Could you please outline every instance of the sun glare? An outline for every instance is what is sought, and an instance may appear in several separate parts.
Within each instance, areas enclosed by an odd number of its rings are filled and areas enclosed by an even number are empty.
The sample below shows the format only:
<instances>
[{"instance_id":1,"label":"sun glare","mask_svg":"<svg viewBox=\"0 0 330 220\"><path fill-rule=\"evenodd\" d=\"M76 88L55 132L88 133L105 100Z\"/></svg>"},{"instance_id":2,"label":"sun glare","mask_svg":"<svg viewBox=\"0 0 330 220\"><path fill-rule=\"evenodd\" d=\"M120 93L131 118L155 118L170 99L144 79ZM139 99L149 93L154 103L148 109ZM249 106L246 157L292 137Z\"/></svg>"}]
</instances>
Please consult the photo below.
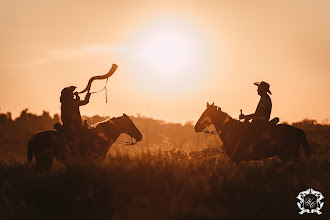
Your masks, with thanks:
<instances>
[{"instance_id":1,"label":"sun glare","mask_svg":"<svg viewBox=\"0 0 330 220\"><path fill-rule=\"evenodd\" d=\"M171 30L164 30L166 31L161 31L151 36L151 38L146 44L142 51L142 55L155 69L162 77L166 78L170 77L174 77L182 71L189 65L192 60L193 56L193 47L188 36L184 36L182 33Z\"/></svg>"},{"instance_id":2,"label":"sun glare","mask_svg":"<svg viewBox=\"0 0 330 220\"><path fill-rule=\"evenodd\" d=\"M204 65L206 57L205 52L206 43L202 39L197 30L193 29L190 25L171 21L173 22L160 23L155 27L151 26L141 31L137 41L135 41L135 52L140 69L138 77L143 83L144 85L143 89L147 91L159 94L164 94L168 96L180 93L188 93L198 82L201 78L201 70Z\"/></svg>"}]
</instances>

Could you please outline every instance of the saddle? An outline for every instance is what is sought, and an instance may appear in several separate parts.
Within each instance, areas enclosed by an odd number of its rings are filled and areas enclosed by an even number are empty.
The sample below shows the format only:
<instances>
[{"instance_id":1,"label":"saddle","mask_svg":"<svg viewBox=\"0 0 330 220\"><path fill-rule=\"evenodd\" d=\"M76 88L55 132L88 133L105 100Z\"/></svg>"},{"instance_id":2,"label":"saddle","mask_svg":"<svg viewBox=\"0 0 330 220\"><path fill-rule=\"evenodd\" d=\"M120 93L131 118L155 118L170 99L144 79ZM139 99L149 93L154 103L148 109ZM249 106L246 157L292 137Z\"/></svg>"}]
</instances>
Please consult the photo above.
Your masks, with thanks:
<instances>
[{"instance_id":1,"label":"saddle","mask_svg":"<svg viewBox=\"0 0 330 220\"><path fill-rule=\"evenodd\" d=\"M269 121L268 122L267 124L266 121L264 125L265 127L266 128L272 128L278 124L279 123L279 119L280 118L276 117L274 118ZM251 124L249 121L250 120L246 120L245 119L244 124L247 125L248 128Z\"/></svg>"}]
</instances>

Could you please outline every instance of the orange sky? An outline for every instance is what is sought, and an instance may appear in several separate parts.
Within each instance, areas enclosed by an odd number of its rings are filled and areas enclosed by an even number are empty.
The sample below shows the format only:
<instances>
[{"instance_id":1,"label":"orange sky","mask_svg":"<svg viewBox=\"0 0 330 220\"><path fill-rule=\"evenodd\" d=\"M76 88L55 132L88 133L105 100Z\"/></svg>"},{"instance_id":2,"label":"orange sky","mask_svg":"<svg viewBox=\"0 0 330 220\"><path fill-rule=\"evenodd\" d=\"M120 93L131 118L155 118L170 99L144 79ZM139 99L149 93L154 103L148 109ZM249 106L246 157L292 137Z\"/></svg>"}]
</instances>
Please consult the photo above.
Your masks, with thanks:
<instances>
[{"instance_id":1,"label":"orange sky","mask_svg":"<svg viewBox=\"0 0 330 220\"><path fill-rule=\"evenodd\" d=\"M117 116L123 113L134 115L138 114L174 122L196 121L206 107L206 102L213 102L234 117L238 117L240 108L245 114L254 112L259 99L253 82L264 80L271 85L273 106L272 117L278 116L283 121L295 122L305 118L317 119L320 123L330 118L329 107L330 83L330 1L325 0L311 1L246 1L242 0L226 1L146 1L142 0L128 1L119 0L113 1L47 1L38 0L24 1L0 1L0 112L12 112L16 117L23 108L29 108L32 113L41 113L43 109L58 114L60 107L59 97L62 88L73 84L82 90L90 77L106 73L114 62L119 65L117 71L108 81L108 104L103 93L92 95L89 105L80 108L83 115L99 115ZM103 82L94 83L92 90L97 90L103 87Z\"/></svg>"}]
</instances>

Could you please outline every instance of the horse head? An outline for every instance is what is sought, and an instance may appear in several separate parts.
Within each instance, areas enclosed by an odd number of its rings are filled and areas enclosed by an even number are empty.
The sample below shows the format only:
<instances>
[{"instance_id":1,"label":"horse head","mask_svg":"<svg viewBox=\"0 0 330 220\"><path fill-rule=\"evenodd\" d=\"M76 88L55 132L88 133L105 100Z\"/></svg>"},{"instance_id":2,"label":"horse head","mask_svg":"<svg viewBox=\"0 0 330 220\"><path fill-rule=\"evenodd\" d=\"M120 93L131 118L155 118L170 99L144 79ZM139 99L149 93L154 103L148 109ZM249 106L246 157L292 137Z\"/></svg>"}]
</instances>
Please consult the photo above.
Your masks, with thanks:
<instances>
[{"instance_id":1,"label":"horse head","mask_svg":"<svg viewBox=\"0 0 330 220\"><path fill-rule=\"evenodd\" d=\"M123 116L113 119L115 121L117 129L118 129L120 133L124 133L130 136L136 140L138 142L142 140L142 135L138 128L135 125L131 119L125 114L123 114Z\"/></svg>"},{"instance_id":2,"label":"horse head","mask_svg":"<svg viewBox=\"0 0 330 220\"><path fill-rule=\"evenodd\" d=\"M205 111L204 111L194 127L196 133L197 132L202 132L204 129L212 124L218 129L216 130L221 130L226 127L226 126L232 119L228 114L222 111L221 112L221 108L213 104L212 102L211 106L208 102L207 104L207 107Z\"/></svg>"},{"instance_id":3,"label":"horse head","mask_svg":"<svg viewBox=\"0 0 330 220\"><path fill-rule=\"evenodd\" d=\"M207 103L207 107L205 111L202 114L196 124L194 128L195 132L202 132L204 129L212 124L213 124L216 114L219 108L218 107L214 105L214 103L210 105L211 104ZM221 108L220 109L221 111Z\"/></svg>"}]
</instances>

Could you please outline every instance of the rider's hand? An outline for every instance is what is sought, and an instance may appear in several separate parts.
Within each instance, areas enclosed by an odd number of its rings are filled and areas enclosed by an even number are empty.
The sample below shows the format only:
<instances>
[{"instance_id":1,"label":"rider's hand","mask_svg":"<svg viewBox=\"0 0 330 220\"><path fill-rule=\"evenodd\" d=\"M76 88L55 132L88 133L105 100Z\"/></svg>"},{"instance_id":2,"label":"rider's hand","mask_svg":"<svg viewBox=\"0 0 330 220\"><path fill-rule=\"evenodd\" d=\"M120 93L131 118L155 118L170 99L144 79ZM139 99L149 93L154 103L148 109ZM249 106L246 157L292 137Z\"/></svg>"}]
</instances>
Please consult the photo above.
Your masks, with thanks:
<instances>
[{"instance_id":1,"label":"rider's hand","mask_svg":"<svg viewBox=\"0 0 330 220\"><path fill-rule=\"evenodd\" d=\"M240 114L239 116L239 120L244 119L245 119L246 116L244 114Z\"/></svg>"},{"instance_id":2,"label":"rider's hand","mask_svg":"<svg viewBox=\"0 0 330 220\"><path fill-rule=\"evenodd\" d=\"M78 92L75 92L74 95L77 100L80 100L80 97Z\"/></svg>"}]
</instances>

